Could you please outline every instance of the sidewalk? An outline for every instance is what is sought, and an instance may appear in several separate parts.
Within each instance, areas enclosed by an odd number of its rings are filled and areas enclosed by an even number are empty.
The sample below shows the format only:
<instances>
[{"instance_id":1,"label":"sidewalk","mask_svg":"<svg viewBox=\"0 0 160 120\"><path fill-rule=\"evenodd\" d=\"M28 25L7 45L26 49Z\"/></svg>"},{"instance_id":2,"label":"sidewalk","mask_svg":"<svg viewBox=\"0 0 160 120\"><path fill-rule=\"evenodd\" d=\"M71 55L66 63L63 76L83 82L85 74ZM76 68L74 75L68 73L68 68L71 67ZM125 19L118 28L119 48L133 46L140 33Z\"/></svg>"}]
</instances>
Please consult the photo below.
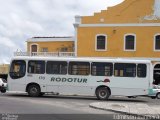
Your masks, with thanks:
<instances>
[{"instance_id":1,"label":"sidewalk","mask_svg":"<svg viewBox=\"0 0 160 120\"><path fill-rule=\"evenodd\" d=\"M93 108L104 110L111 111L115 112L128 114L139 115L155 115L159 114L160 116L160 106L150 106L146 104L140 103L124 103L114 102L110 102L104 101L106 102L99 102L91 103L89 106Z\"/></svg>"}]
</instances>

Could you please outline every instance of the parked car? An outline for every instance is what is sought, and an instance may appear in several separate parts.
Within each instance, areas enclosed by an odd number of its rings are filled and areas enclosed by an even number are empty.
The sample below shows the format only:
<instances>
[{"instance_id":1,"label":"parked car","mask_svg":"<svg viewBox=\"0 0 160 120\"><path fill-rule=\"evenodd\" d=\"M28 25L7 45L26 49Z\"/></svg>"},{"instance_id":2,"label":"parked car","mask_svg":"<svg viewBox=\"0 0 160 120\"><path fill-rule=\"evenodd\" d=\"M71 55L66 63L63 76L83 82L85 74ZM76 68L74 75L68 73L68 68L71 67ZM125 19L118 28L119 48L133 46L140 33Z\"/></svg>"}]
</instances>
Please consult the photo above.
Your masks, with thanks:
<instances>
[{"instance_id":1,"label":"parked car","mask_svg":"<svg viewBox=\"0 0 160 120\"><path fill-rule=\"evenodd\" d=\"M149 90L149 97L151 97L153 99L158 98L156 99L160 99L160 86L158 85L153 85L153 88Z\"/></svg>"},{"instance_id":2,"label":"parked car","mask_svg":"<svg viewBox=\"0 0 160 120\"><path fill-rule=\"evenodd\" d=\"M0 92L5 93L7 89L7 81L5 79L1 78L0 79Z\"/></svg>"}]
</instances>

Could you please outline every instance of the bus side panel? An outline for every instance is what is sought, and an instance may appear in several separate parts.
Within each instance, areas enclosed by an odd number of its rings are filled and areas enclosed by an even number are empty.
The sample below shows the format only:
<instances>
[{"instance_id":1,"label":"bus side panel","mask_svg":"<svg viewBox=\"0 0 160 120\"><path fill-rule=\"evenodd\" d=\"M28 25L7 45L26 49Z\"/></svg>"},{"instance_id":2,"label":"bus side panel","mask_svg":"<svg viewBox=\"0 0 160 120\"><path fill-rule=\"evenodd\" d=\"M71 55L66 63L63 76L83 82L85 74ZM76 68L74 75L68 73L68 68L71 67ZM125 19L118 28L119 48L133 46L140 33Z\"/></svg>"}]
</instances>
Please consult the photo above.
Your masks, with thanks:
<instances>
[{"instance_id":1,"label":"bus side panel","mask_svg":"<svg viewBox=\"0 0 160 120\"><path fill-rule=\"evenodd\" d=\"M148 91L140 88L111 88L112 93L113 97L114 95L117 96L133 96L146 95L148 94Z\"/></svg>"},{"instance_id":2,"label":"bus side panel","mask_svg":"<svg viewBox=\"0 0 160 120\"><path fill-rule=\"evenodd\" d=\"M56 92L61 94L65 94L74 95L72 94L81 95L94 95L95 91L93 88L94 87L91 87L89 83L90 81L89 82L89 78L88 76L84 76L68 75L47 75L46 78L46 82L47 92Z\"/></svg>"},{"instance_id":3,"label":"bus side panel","mask_svg":"<svg viewBox=\"0 0 160 120\"><path fill-rule=\"evenodd\" d=\"M114 77L111 81L110 86L109 86L111 90L112 95L119 95L126 96L145 95L147 94L149 84L149 80L148 76L147 78L140 79L142 78L131 78L117 77L119 78Z\"/></svg>"},{"instance_id":4,"label":"bus side panel","mask_svg":"<svg viewBox=\"0 0 160 120\"><path fill-rule=\"evenodd\" d=\"M69 86L63 85L65 86L61 86L59 87L59 91L61 94L74 95L86 95L93 96L95 92L94 91L92 88L94 87L88 86Z\"/></svg>"}]
</instances>

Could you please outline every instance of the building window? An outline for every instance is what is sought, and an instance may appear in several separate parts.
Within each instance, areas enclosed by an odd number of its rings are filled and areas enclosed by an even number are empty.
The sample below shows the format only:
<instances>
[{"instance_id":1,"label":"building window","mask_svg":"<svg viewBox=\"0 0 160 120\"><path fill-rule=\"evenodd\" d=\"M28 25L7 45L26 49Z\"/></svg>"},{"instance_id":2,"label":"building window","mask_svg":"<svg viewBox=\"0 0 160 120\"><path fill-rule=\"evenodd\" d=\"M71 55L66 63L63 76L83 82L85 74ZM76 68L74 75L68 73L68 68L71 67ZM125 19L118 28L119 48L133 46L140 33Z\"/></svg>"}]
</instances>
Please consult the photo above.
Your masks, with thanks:
<instances>
[{"instance_id":1,"label":"building window","mask_svg":"<svg viewBox=\"0 0 160 120\"><path fill-rule=\"evenodd\" d=\"M156 50L160 51L160 35L156 35L155 38L155 48L154 46L155 50Z\"/></svg>"},{"instance_id":2,"label":"building window","mask_svg":"<svg viewBox=\"0 0 160 120\"><path fill-rule=\"evenodd\" d=\"M104 35L100 35L96 36L96 50L99 51L105 51L106 49L106 45L107 47L106 43L107 45L106 36Z\"/></svg>"},{"instance_id":3,"label":"building window","mask_svg":"<svg viewBox=\"0 0 160 120\"><path fill-rule=\"evenodd\" d=\"M62 49L61 47L61 52L67 52L68 50L68 48L67 47L63 47Z\"/></svg>"},{"instance_id":4,"label":"building window","mask_svg":"<svg viewBox=\"0 0 160 120\"><path fill-rule=\"evenodd\" d=\"M32 44L30 47L31 52L38 52L38 44Z\"/></svg>"},{"instance_id":5,"label":"building window","mask_svg":"<svg viewBox=\"0 0 160 120\"><path fill-rule=\"evenodd\" d=\"M124 45L125 49L123 50L128 51L135 51L136 49L136 40L135 35L125 35L125 43L124 41L125 44Z\"/></svg>"},{"instance_id":6,"label":"building window","mask_svg":"<svg viewBox=\"0 0 160 120\"><path fill-rule=\"evenodd\" d=\"M44 49L43 47L41 51L44 52L48 52L48 48L44 47Z\"/></svg>"}]
</instances>

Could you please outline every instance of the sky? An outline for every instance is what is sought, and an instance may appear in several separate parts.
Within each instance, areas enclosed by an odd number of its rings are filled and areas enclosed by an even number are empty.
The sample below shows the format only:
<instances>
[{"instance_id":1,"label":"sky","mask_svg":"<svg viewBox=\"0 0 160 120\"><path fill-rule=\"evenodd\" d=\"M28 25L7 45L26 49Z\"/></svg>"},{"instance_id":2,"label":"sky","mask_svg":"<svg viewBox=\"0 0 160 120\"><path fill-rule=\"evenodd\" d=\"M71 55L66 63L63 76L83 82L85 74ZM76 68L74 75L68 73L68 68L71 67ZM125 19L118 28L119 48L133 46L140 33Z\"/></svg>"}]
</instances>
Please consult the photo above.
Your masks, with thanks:
<instances>
[{"instance_id":1,"label":"sky","mask_svg":"<svg viewBox=\"0 0 160 120\"><path fill-rule=\"evenodd\" d=\"M0 0L1 4L0 5L0 64L4 64L9 63L12 57L13 57L13 53L17 51L26 51L26 40L33 37L37 37L64 36L73 36L74 34L74 29L73 24L75 19L73 18L77 15L84 16L89 16L94 14L94 12L99 12L106 9L110 6L113 6L122 2L124 0Z\"/></svg>"}]
</instances>

